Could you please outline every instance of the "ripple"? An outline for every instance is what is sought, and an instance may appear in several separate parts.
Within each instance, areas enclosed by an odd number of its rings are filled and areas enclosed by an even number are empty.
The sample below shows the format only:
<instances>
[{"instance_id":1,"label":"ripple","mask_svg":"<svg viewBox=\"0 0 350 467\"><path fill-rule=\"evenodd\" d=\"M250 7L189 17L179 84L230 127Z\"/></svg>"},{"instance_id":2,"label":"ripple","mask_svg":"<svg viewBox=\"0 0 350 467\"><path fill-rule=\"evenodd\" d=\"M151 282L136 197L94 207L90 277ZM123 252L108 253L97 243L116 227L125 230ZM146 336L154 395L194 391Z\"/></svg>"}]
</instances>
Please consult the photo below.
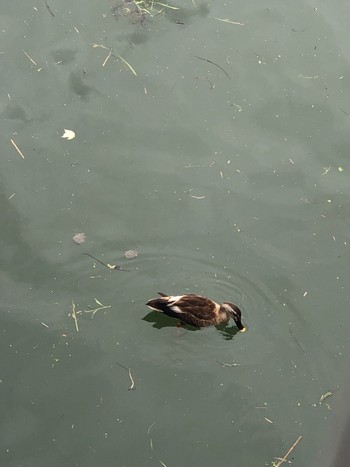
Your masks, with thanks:
<instances>
[{"instance_id":1,"label":"ripple","mask_svg":"<svg viewBox=\"0 0 350 467\"><path fill-rule=\"evenodd\" d=\"M169 350L174 353L171 359L176 368L179 361L191 365L199 360L210 361L233 361L237 359L243 364L257 368L276 359L276 355L281 355L290 360L290 355L305 371L309 371L309 362L302 350L305 344L291 327L290 322L303 324L302 319L293 307L284 307L278 294L279 290L271 276L266 274L266 281L261 279L261 271L267 268L266 260L260 269L256 264L248 270L243 267L239 272L236 264L226 256L220 259L211 257L203 258L202 252L196 250L174 249L170 252L162 246L137 246L140 255L130 261L123 260L121 248L119 257L115 250L103 254L102 260L108 262L105 258L113 258L126 262L130 271L124 273L113 272L104 288L116 285L117 290L114 294L115 306L119 308L118 324L128 327L128 333L143 333L141 354L149 357L160 366L169 366ZM195 293L206 296L218 302L231 301L237 304L242 310L242 321L248 329L246 333L237 333L237 329L233 321L223 328L217 329L211 327L195 332L189 327L179 330L175 328L176 320L149 311L145 306L145 302L156 295L158 291L171 294ZM110 273L101 266L100 274L104 275Z\"/></svg>"}]
</instances>

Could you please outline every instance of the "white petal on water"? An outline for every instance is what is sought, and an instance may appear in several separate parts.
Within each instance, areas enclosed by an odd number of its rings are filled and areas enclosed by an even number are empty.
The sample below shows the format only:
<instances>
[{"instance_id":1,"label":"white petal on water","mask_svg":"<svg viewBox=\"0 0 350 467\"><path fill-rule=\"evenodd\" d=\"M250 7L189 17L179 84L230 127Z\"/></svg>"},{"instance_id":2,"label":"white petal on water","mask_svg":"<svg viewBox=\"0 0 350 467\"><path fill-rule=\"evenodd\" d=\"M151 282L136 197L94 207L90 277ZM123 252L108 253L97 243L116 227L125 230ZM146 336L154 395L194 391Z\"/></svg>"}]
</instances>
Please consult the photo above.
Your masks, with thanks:
<instances>
[{"instance_id":1,"label":"white petal on water","mask_svg":"<svg viewBox=\"0 0 350 467\"><path fill-rule=\"evenodd\" d=\"M74 139L75 137L75 132L71 130L67 129L64 129L64 135L63 133L62 138L64 138L70 140Z\"/></svg>"}]
</instances>

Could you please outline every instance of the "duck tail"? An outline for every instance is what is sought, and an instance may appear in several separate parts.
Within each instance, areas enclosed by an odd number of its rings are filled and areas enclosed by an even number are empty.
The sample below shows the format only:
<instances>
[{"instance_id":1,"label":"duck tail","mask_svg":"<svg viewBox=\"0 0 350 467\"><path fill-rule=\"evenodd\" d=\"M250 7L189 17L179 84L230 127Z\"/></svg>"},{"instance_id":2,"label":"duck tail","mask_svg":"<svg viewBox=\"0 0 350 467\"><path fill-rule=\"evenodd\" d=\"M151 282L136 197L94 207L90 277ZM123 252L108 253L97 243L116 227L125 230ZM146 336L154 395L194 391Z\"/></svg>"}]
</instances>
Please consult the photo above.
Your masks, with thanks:
<instances>
[{"instance_id":1,"label":"duck tail","mask_svg":"<svg viewBox=\"0 0 350 467\"><path fill-rule=\"evenodd\" d=\"M163 312L167 310L167 303L164 299L160 298L155 298L157 299L152 299L147 302L146 305L150 308L156 311Z\"/></svg>"}]
</instances>

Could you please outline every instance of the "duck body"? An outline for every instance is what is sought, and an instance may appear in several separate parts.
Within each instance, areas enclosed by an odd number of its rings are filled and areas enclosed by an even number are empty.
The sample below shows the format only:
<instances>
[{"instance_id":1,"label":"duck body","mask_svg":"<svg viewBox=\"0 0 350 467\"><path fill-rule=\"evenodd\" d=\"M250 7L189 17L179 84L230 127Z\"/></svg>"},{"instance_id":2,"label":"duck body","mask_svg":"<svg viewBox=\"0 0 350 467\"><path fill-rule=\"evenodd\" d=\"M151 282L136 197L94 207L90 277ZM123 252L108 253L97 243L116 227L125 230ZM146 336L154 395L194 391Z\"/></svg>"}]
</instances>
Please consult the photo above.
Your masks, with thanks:
<instances>
[{"instance_id":1,"label":"duck body","mask_svg":"<svg viewBox=\"0 0 350 467\"><path fill-rule=\"evenodd\" d=\"M187 324L197 327L203 327L213 325L227 324L231 317L240 331L244 332L245 328L241 321L241 310L234 304L227 302L220 304L206 297L194 294L188 294L176 296L171 296L158 292L161 297L149 300L146 304L149 308L163 313L170 317L178 319Z\"/></svg>"}]
</instances>

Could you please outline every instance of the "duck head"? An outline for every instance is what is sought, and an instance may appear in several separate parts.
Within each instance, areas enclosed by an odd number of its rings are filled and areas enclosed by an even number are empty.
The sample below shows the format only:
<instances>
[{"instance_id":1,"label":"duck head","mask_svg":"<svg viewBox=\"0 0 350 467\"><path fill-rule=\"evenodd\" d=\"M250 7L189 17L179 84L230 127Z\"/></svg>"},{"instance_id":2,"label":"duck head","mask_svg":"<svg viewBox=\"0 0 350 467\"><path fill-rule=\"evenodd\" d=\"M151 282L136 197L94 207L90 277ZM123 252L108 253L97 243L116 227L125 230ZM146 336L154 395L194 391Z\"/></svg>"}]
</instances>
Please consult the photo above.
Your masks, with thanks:
<instances>
[{"instance_id":1,"label":"duck head","mask_svg":"<svg viewBox=\"0 0 350 467\"><path fill-rule=\"evenodd\" d=\"M241 311L235 304L228 302L222 302L222 307L235 322L238 328L241 332L245 332L247 328L243 326L241 319Z\"/></svg>"}]
</instances>

